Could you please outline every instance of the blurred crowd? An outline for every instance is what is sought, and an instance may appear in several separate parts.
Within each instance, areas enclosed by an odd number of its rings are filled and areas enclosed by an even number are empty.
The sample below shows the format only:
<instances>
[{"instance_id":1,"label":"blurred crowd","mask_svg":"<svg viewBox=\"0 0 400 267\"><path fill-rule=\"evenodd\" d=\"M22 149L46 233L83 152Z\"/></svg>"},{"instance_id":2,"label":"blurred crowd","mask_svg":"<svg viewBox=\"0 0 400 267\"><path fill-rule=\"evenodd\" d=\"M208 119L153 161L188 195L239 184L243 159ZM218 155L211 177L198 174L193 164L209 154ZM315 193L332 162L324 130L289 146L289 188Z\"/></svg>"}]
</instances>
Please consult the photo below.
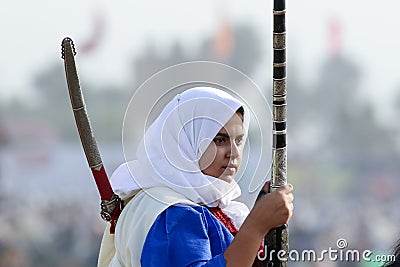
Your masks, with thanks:
<instances>
[{"instance_id":1,"label":"blurred crowd","mask_svg":"<svg viewBox=\"0 0 400 267\"><path fill-rule=\"evenodd\" d=\"M22 177L14 176L15 181L11 184L6 183L4 175L1 176L0 203L0 267L24 267L47 266L68 267L91 266L96 265L101 236L105 226L99 215L98 197L93 184L90 180L89 169L83 164L78 172L71 171L68 176L80 176L70 182L75 184L75 188L53 180L53 192L47 192L40 186L20 186L19 181L29 185L28 176ZM354 178L338 172L322 177L311 173L312 168L292 159L289 176L295 187L295 212L290 224L290 248L299 251L313 248L317 253L327 248L337 249L337 239L346 239L349 249L370 250L377 254L390 254L391 246L399 236L398 224L400 220L399 213L395 212L400 200L394 189L399 187L398 181L393 177L382 178L379 182L352 186ZM291 266L380 266L364 262L357 263L324 261L326 262L292 262ZM47 176L48 181L55 178L50 166L45 166L41 169L32 169L33 175ZM115 154L116 149L111 146L104 150L104 154ZM9 169L3 165L3 174L12 175ZM82 153L78 144L74 144L76 154ZM75 167L66 164L63 172ZM3 162L9 162L9 160L3 158ZM43 184L45 179L38 182ZM76 184L81 179L81 184Z\"/></svg>"}]
</instances>

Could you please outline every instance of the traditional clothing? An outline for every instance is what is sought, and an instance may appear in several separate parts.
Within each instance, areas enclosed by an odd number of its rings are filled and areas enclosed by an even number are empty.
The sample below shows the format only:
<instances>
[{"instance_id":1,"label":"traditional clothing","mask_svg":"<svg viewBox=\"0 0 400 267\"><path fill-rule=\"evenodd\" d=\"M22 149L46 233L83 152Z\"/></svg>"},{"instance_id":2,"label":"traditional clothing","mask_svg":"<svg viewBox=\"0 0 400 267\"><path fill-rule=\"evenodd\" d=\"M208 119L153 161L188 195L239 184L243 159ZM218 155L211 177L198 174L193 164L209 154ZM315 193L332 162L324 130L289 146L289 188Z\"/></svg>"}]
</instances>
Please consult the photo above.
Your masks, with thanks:
<instances>
[{"instance_id":1,"label":"traditional clothing","mask_svg":"<svg viewBox=\"0 0 400 267\"><path fill-rule=\"evenodd\" d=\"M249 118L246 106L242 103L223 91L212 88L201 87L190 89L178 95L168 103L160 115L145 133L136 153L137 159L123 164L112 174L111 181L114 190L123 200L135 195L125 207L119 218L114 236L110 235L107 228L103 237L99 260L99 266L194 266L225 266L223 253L233 239L233 235L228 231L241 226L249 211L244 204L232 200L241 194L239 187L235 181L229 183L217 178L206 175L201 172L198 161L215 136L241 106L245 109L243 123L246 138ZM207 209L220 206L227 216L217 210Z\"/></svg>"},{"instance_id":2,"label":"traditional clothing","mask_svg":"<svg viewBox=\"0 0 400 267\"><path fill-rule=\"evenodd\" d=\"M148 233L146 240L143 247L141 262L141 266L225 266L226 262L223 256L225 250L233 240L233 235L222 224L219 220L210 213L206 207L202 206L187 206L179 204L170 207L159 215Z\"/></svg>"}]
</instances>

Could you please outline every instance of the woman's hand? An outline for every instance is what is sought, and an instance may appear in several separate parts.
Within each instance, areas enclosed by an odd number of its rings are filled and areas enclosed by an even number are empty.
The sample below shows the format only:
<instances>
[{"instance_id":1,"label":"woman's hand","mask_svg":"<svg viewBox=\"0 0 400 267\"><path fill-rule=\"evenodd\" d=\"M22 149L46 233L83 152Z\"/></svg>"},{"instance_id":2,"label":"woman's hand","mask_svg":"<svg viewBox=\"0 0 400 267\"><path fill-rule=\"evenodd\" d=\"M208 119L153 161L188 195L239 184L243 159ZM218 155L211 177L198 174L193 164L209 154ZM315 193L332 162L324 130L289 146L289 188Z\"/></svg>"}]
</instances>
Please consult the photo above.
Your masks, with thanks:
<instances>
[{"instance_id":1,"label":"woman's hand","mask_svg":"<svg viewBox=\"0 0 400 267\"><path fill-rule=\"evenodd\" d=\"M293 212L293 201L294 197L292 193L294 187L290 184L287 184L280 187L280 188L273 192L265 194L258 199L246 220L247 220L258 230L260 234L264 235L271 229L282 225L287 223L291 217ZM264 186L263 191L268 192L270 186L270 182L267 182Z\"/></svg>"},{"instance_id":2,"label":"woman's hand","mask_svg":"<svg viewBox=\"0 0 400 267\"><path fill-rule=\"evenodd\" d=\"M269 230L287 223L291 217L293 212L293 193L292 195L293 186L289 184L282 186L274 192L265 194L258 199L230 246L226 250L224 254L228 267L245 266L251 266L256 256L257 252L264 237ZM268 181L264 186L263 191L268 192L270 184Z\"/></svg>"}]
</instances>

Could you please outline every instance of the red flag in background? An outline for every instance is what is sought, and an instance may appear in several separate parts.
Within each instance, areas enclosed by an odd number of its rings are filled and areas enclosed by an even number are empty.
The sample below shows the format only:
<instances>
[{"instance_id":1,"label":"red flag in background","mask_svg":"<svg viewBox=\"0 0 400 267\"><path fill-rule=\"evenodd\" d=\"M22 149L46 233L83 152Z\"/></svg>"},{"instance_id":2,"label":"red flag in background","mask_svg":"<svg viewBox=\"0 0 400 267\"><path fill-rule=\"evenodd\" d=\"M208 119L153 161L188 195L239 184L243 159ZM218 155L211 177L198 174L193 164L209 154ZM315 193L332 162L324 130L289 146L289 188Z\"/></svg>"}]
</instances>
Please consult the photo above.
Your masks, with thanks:
<instances>
[{"instance_id":1,"label":"red flag in background","mask_svg":"<svg viewBox=\"0 0 400 267\"><path fill-rule=\"evenodd\" d=\"M222 18L219 22L219 23L215 37L213 41L213 51L216 57L216 58L220 59L225 60L229 59L232 55L234 51L234 35L231 23L226 19Z\"/></svg>"},{"instance_id":2,"label":"red flag in background","mask_svg":"<svg viewBox=\"0 0 400 267\"><path fill-rule=\"evenodd\" d=\"M90 34L80 47L79 52L83 54L87 54L94 51L98 46L102 39L104 35L105 29L105 22L104 15L97 13L93 18L93 26L92 30Z\"/></svg>"},{"instance_id":3,"label":"red flag in background","mask_svg":"<svg viewBox=\"0 0 400 267\"><path fill-rule=\"evenodd\" d=\"M328 27L329 29L329 44L330 54L332 58L336 58L336 57L340 56L342 48L342 39L343 27L341 23L338 19L332 19L329 23Z\"/></svg>"}]
</instances>

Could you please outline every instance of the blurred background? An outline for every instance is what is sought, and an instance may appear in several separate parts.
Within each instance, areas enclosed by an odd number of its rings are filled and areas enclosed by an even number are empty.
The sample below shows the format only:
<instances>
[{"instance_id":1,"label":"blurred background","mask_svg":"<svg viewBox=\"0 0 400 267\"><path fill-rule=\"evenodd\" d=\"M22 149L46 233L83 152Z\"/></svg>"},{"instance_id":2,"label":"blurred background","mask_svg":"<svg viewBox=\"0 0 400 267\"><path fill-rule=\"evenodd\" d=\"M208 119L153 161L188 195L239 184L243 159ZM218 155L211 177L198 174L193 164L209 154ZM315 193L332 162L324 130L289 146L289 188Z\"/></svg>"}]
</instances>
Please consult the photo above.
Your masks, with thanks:
<instances>
[{"instance_id":1,"label":"blurred background","mask_svg":"<svg viewBox=\"0 0 400 267\"><path fill-rule=\"evenodd\" d=\"M155 72L175 64L195 60L210 60L230 65L248 75L270 99L272 87L272 1L177 0L117 1L72 0L65 2L44 0L30 1L7 1L0 10L0 78L0 267L51 266L69 267L95 266L105 223L99 217L99 198L82 150L70 106L61 56L61 40L66 36L72 37L76 45L78 70L92 124L106 169L110 174L124 159L121 142L123 116L130 98L138 86ZM295 213L290 224L290 249L336 249L336 240L346 238L349 249L370 250L377 254L390 254L393 245L400 236L399 224L400 144L398 118L400 114L400 78L397 71L400 67L400 39L397 33L400 25L397 9L400 4L394 0L386 0L383 8L371 0L305 0L287 2L288 70L288 127L289 179L295 186ZM379 263L328 262L314 263L291 263L292 266L380 266ZM251 206L251 198L244 187L244 197Z\"/></svg>"}]
</instances>

